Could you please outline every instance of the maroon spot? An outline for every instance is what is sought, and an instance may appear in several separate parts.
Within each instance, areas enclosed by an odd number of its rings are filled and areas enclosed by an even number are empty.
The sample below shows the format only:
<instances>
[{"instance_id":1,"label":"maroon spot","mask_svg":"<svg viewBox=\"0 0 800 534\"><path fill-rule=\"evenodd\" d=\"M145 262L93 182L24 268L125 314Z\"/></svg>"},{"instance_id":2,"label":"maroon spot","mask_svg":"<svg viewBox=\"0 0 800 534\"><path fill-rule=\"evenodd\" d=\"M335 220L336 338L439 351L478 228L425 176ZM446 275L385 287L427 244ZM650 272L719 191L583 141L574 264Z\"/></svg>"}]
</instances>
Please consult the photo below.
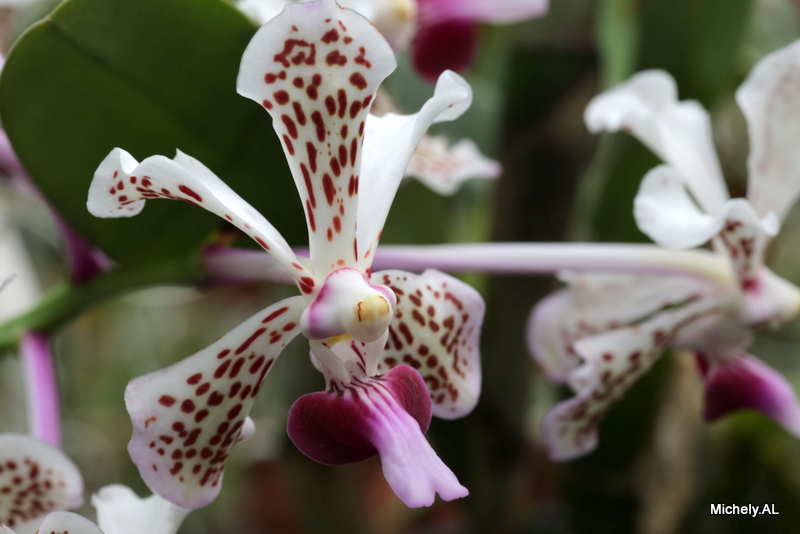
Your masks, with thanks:
<instances>
[{"instance_id":1,"label":"maroon spot","mask_svg":"<svg viewBox=\"0 0 800 534\"><path fill-rule=\"evenodd\" d=\"M327 111L328 111L329 115L334 115L336 111L336 103L334 99L331 95L328 95L325 99L325 103Z\"/></svg>"},{"instance_id":2,"label":"maroon spot","mask_svg":"<svg viewBox=\"0 0 800 534\"><path fill-rule=\"evenodd\" d=\"M351 43L353 39L351 37L347 36L345 36L343 40L345 44L347 44Z\"/></svg>"},{"instance_id":3,"label":"maroon spot","mask_svg":"<svg viewBox=\"0 0 800 534\"><path fill-rule=\"evenodd\" d=\"M259 337L268 330L262 327L255 331L241 346L236 349L235 354L240 354L244 351ZM244 361L241 359L237 361L237 365L239 361ZM241 369L241 364L239 364L239 369ZM226 363L230 362L229 359Z\"/></svg>"},{"instance_id":4,"label":"maroon spot","mask_svg":"<svg viewBox=\"0 0 800 534\"><path fill-rule=\"evenodd\" d=\"M224 400L224 395L217 391L213 391L209 397L208 402L208 406L217 406L221 404Z\"/></svg>"},{"instance_id":5,"label":"maroon spot","mask_svg":"<svg viewBox=\"0 0 800 534\"><path fill-rule=\"evenodd\" d=\"M333 240L333 232L331 228L328 228L327 231L327 238L328 242L332 242Z\"/></svg>"},{"instance_id":6,"label":"maroon spot","mask_svg":"<svg viewBox=\"0 0 800 534\"><path fill-rule=\"evenodd\" d=\"M187 438L182 444L186 447L194 445L198 438L201 433L201 428L196 428L192 430Z\"/></svg>"},{"instance_id":7,"label":"maroon spot","mask_svg":"<svg viewBox=\"0 0 800 534\"><path fill-rule=\"evenodd\" d=\"M399 322L398 329L405 339L407 344L413 344L414 338L408 327L404 322Z\"/></svg>"},{"instance_id":8,"label":"maroon spot","mask_svg":"<svg viewBox=\"0 0 800 534\"><path fill-rule=\"evenodd\" d=\"M282 137L285 146L290 156L294 156L295 153L293 145L291 141L287 135L283 133Z\"/></svg>"},{"instance_id":9,"label":"maroon spot","mask_svg":"<svg viewBox=\"0 0 800 534\"><path fill-rule=\"evenodd\" d=\"M339 110L338 114L340 118L344 118L347 108L347 95L344 89L339 89L337 93L338 102L339 106Z\"/></svg>"},{"instance_id":10,"label":"maroon spot","mask_svg":"<svg viewBox=\"0 0 800 534\"><path fill-rule=\"evenodd\" d=\"M242 383L237 381L232 385L228 395L230 399L231 398L232 398L237 395L237 394L241 388L242 384Z\"/></svg>"},{"instance_id":11,"label":"maroon spot","mask_svg":"<svg viewBox=\"0 0 800 534\"><path fill-rule=\"evenodd\" d=\"M170 407L174 405L176 401L177 400L173 397L168 395L162 395L159 399L158 403L164 406L169 407Z\"/></svg>"},{"instance_id":12,"label":"maroon spot","mask_svg":"<svg viewBox=\"0 0 800 534\"><path fill-rule=\"evenodd\" d=\"M149 179L146 177L144 177L141 182L142 186L146 187L150 187L151 183Z\"/></svg>"},{"instance_id":13,"label":"maroon spot","mask_svg":"<svg viewBox=\"0 0 800 534\"><path fill-rule=\"evenodd\" d=\"M362 108L362 104L360 101L356 100L351 104L350 111L350 117L351 119L355 119L355 118L361 110Z\"/></svg>"},{"instance_id":14,"label":"maroon spot","mask_svg":"<svg viewBox=\"0 0 800 534\"><path fill-rule=\"evenodd\" d=\"M263 364L265 360L266 359L264 355L262 355L250 366L249 371L252 375L253 374L257 373L260 368Z\"/></svg>"},{"instance_id":15,"label":"maroon spot","mask_svg":"<svg viewBox=\"0 0 800 534\"><path fill-rule=\"evenodd\" d=\"M269 315L264 319L262 320L262 324L265 324L269 322L278 317L287 311L288 311L289 307L285 306L277 310ZM313 286L313 279L311 285Z\"/></svg>"},{"instance_id":16,"label":"maroon spot","mask_svg":"<svg viewBox=\"0 0 800 534\"><path fill-rule=\"evenodd\" d=\"M286 128L289 135L294 139L298 139L298 133L296 125L292 119L288 115L285 114L281 115L281 120Z\"/></svg>"},{"instance_id":17,"label":"maroon spot","mask_svg":"<svg viewBox=\"0 0 800 534\"><path fill-rule=\"evenodd\" d=\"M316 230L315 220L312 206L308 200L306 200L306 210L309 226L313 234Z\"/></svg>"},{"instance_id":18,"label":"maroon spot","mask_svg":"<svg viewBox=\"0 0 800 534\"><path fill-rule=\"evenodd\" d=\"M259 237L255 237L254 240L261 246L266 250L269 251L270 249L269 245L261 238Z\"/></svg>"},{"instance_id":19,"label":"maroon spot","mask_svg":"<svg viewBox=\"0 0 800 534\"><path fill-rule=\"evenodd\" d=\"M128 197L123 195L119 197L118 201L121 202L125 202L129 199L126 198Z\"/></svg>"},{"instance_id":20,"label":"maroon spot","mask_svg":"<svg viewBox=\"0 0 800 534\"><path fill-rule=\"evenodd\" d=\"M347 149L344 145L340 145L339 148L339 163L342 167L346 165L347 163Z\"/></svg>"},{"instance_id":21,"label":"maroon spot","mask_svg":"<svg viewBox=\"0 0 800 534\"><path fill-rule=\"evenodd\" d=\"M366 80L362 74L358 72L354 72L350 77L349 80L352 85L361 90L367 89L368 84Z\"/></svg>"},{"instance_id":22,"label":"maroon spot","mask_svg":"<svg viewBox=\"0 0 800 534\"><path fill-rule=\"evenodd\" d=\"M302 62L312 67L315 63L315 57L316 51L314 43L310 44L306 40L288 39L284 43L284 47L282 51L274 56L273 60L281 63L288 68L290 64L287 58L292 52L296 46L309 49L308 57L304 50L297 52L291 59L292 64L298 65Z\"/></svg>"},{"instance_id":23,"label":"maroon spot","mask_svg":"<svg viewBox=\"0 0 800 534\"><path fill-rule=\"evenodd\" d=\"M338 65L339 66L344 66L347 62L347 57L343 55L337 50L332 50L326 57L326 63L330 66Z\"/></svg>"},{"instance_id":24,"label":"maroon spot","mask_svg":"<svg viewBox=\"0 0 800 534\"><path fill-rule=\"evenodd\" d=\"M270 101L265 99L265 100L262 101L262 106L268 110L274 109L273 108L274 106L273 105Z\"/></svg>"},{"instance_id":25,"label":"maroon spot","mask_svg":"<svg viewBox=\"0 0 800 534\"><path fill-rule=\"evenodd\" d=\"M195 385L201 381L202 377L202 373L196 373L189 377L186 381L187 383L191 385Z\"/></svg>"},{"instance_id":26,"label":"maroon spot","mask_svg":"<svg viewBox=\"0 0 800 534\"><path fill-rule=\"evenodd\" d=\"M230 421L236 418L240 413L242 409L242 404L238 404L235 406L228 412L227 417Z\"/></svg>"},{"instance_id":27,"label":"maroon spot","mask_svg":"<svg viewBox=\"0 0 800 534\"><path fill-rule=\"evenodd\" d=\"M358 147L357 138L353 138L350 150L351 164L354 168L356 162Z\"/></svg>"},{"instance_id":28,"label":"maroon spot","mask_svg":"<svg viewBox=\"0 0 800 534\"><path fill-rule=\"evenodd\" d=\"M284 90L274 92L273 96L277 104L284 105L288 103L290 98L288 92Z\"/></svg>"},{"instance_id":29,"label":"maroon spot","mask_svg":"<svg viewBox=\"0 0 800 534\"><path fill-rule=\"evenodd\" d=\"M317 169L317 151L315 146L311 141L306 142L306 146L309 164L311 169L311 172L316 173ZM307 182L307 189L309 190L309 194L313 197L312 190L310 186L310 182ZM317 203L313 202L315 208Z\"/></svg>"},{"instance_id":30,"label":"maroon spot","mask_svg":"<svg viewBox=\"0 0 800 534\"><path fill-rule=\"evenodd\" d=\"M365 66L369 70L372 66L371 62L367 61L365 56L366 54L365 47L359 47L360 54L354 59L355 63Z\"/></svg>"},{"instance_id":31,"label":"maroon spot","mask_svg":"<svg viewBox=\"0 0 800 534\"><path fill-rule=\"evenodd\" d=\"M227 370L231 363L231 360L226 360L217 368L214 374L214 378L218 379L222 377L227 371Z\"/></svg>"},{"instance_id":32,"label":"maroon spot","mask_svg":"<svg viewBox=\"0 0 800 534\"><path fill-rule=\"evenodd\" d=\"M230 349L226 349L222 351L217 355L218 360L219 359L221 359L228 355L230 353Z\"/></svg>"},{"instance_id":33,"label":"maroon spot","mask_svg":"<svg viewBox=\"0 0 800 534\"><path fill-rule=\"evenodd\" d=\"M194 418L197 423L199 423L209 415L209 411L205 409L202 409L196 413Z\"/></svg>"},{"instance_id":34,"label":"maroon spot","mask_svg":"<svg viewBox=\"0 0 800 534\"><path fill-rule=\"evenodd\" d=\"M230 379L236 378L241 370L245 362L245 358L243 357L237 360L232 367L229 376Z\"/></svg>"},{"instance_id":35,"label":"maroon spot","mask_svg":"<svg viewBox=\"0 0 800 534\"><path fill-rule=\"evenodd\" d=\"M304 81L302 77L295 77L292 82L295 87L298 88L303 88L304 86Z\"/></svg>"},{"instance_id":36,"label":"maroon spot","mask_svg":"<svg viewBox=\"0 0 800 534\"><path fill-rule=\"evenodd\" d=\"M324 43L328 44L338 41L339 35L338 31L335 28L325 33L321 39Z\"/></svg>"},{"instance_id":37,"label":"maroon spot","mask_svg":"<svg viewBox=\"0 0 800 534\"><path fill-rule=\"evenodd\" d=\"M192 413L196 408L196 407L193 401L189 399L187 399L182 402L181 407L182 412L187 413Z\"/></svg>"},{"instance_id":38,"label":"maroon spot","mask_svg":"<svg viewBox=\"0 0 800 534\"><path fill-rule=\"evenodd\" d=\"M336 177L342 176L341 175L341 169L340 165L338 161L334 156L333 158L331 158L330 164L332 171Z\"/></svg>"},{"instance_id":39,"label":"maroon spot","mask_svg":"<svg viewBox=\"0 0 800 534\"><path fill-rule=\"evenodd\" d=\"M298 122L301 126L305 125L307 121L300 102L294 101L292 105L294 111Z\"/></svg>"},{"instance_id":40,"label":"maroon spot","mask_svg":"<svg viewBox=\"0 0 800 534\"><path fill-rule=\"evenodd\" d=\"M324 122L321 113L318 111L314 111L311 116L312 121L315 125L317 138L319 142L324 142L326 137L326 132Z\"/></svg>"},{"instance_id":41,"label":"maroon spot","mask_svg":"<svg viewBox=\"0 0 800 534\"><path fill-rule=\"evenodd\" d=\"M326 200L329 206L332 206L334 201L335 195L335 189L331 178L329 174L325 173L323 177L323 188L326 198Z\"/></svg>"},{"instance_id":42,"label":"maroon spot","mask_svg":"<svg viewBox=\"0 0 800 534\"><path fill-rule=\"evenodd\" d=\"M184 185L180 185L179 184L178 189L185 194L193 198L199 202L203 202L201 196L194 191L188 187Z\"/></svg>"}]
</instances>

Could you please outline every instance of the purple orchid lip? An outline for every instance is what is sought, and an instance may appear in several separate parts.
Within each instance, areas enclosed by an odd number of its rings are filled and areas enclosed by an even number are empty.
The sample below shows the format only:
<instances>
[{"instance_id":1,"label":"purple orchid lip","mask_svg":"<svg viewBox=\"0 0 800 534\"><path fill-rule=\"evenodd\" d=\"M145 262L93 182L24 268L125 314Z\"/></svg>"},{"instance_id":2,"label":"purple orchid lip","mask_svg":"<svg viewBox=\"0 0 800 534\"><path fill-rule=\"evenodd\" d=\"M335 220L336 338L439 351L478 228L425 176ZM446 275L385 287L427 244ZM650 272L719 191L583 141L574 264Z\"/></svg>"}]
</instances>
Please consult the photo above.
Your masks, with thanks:
<instances>
[{"instance_id":1,"label":"purple orchid lip","mask_svg":"<svg viewBox=\"0 0 800 534\"><path fill-rule=\"evenodd\" d=\"M424 437L431 419L431 402L424 382L419 374L409 366L401 365L382 375L353 381L347 385L334 385L329 391L307 394L296 401L291 408L287 425L288 434L297 447L310 458L329 465L338 465L360 461L379 453L386 479L400 498L410 507L429 506L438 492L445 501L466 496L468 492L436 455Z\"/></svg>"}]
</instances>

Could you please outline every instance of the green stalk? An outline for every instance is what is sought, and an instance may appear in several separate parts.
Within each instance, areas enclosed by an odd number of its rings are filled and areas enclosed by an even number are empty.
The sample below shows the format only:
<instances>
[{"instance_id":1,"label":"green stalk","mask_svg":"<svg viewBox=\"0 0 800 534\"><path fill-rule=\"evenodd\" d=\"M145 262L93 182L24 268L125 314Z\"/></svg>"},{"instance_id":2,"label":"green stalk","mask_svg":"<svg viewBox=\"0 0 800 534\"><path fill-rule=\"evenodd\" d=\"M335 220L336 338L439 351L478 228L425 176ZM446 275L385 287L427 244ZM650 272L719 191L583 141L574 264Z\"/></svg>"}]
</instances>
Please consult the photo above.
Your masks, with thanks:
<instances>
[{"instance_id":1,"label":"green stalk","mask_svg":"<svg viewBox=\"0 0 800 534\"><path fill-rule=\"evenodd\" d=\"M176 284L192 284L200 282L207 276L196 257L132 267L125 267L103 274L83 285L76 286L63 282L49 290L39 303L32 309L20 316L0 325L0 351L12 350L17 347L24 333L33 330L41 332L52 332L98 304L136 289L157 285Z\"/></svg>"}]
</instances>

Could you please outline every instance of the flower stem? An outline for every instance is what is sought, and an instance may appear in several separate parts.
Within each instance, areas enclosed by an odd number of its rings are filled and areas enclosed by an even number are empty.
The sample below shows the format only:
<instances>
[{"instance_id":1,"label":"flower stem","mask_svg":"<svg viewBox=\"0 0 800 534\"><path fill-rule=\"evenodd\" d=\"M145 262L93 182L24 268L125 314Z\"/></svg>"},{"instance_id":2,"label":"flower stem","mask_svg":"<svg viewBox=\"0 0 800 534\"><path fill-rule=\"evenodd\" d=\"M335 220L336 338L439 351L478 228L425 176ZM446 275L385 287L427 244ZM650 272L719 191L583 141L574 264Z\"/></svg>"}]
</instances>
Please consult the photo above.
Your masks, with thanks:
<instances>
[{"instance_id":1,"label":"flower stem","mask_svg":"<svg viewBox=\"0 0 800 534\"><path fill-rule=\"evenodd\" d=\"M28 332L23 336L21 344L21 354L24 362L28 393L28 412L29 426L31 435L56 447L60 447L61 443L60 409L57 379L50 349L48 335L37 332Z\"/></svg>"},{"instance_id":2,"label":"flower stem","mask_svg":"<svg viewBox=\"0 0 800 534\"><path fill-rule=\"evenodd\" d=\"M562 271L586 271L699 276L725 283L734 283L729 264L726 260L706 250L669 250L653 245L618 244L536 243L486 243L425 246L409 246L387 245L378 248L372 270L395 268L416 271L428 268L434 268L449 272L480 272L496 274L544 274Z\"/></svg>"},{"instance_id":3,"label":"flower stem","mask_svg":"<svg viewBox=\"0 0 800 534\"><path fill-rule=\"evenodd\" d=\"M33 309L18 317L0 325L0 350L14 349L26 333L32 331L48 333L60 327L93 306L111 298L138 288L166 284L191 284L201 282L207 276L203 271L197 259L193 257L134 267L125 267L99 275L83 285L75 286L65 282L53 287Z\"/></svg>"}]
</instances>

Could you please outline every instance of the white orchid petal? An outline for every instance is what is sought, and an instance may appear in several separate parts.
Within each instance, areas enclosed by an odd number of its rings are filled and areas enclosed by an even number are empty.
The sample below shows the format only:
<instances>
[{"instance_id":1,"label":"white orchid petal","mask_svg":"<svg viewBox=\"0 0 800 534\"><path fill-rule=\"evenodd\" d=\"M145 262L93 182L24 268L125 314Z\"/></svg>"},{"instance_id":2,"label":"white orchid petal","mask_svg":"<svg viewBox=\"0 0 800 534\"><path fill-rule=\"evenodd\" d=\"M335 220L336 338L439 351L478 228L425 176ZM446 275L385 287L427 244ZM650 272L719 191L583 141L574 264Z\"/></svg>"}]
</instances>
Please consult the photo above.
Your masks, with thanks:
<instances>
[{"instance_id":1,"label":"white orchid petal","mask_svg":"<svg viewBox=\"0 0 800 534\"><path fill-rule=\"evenodd\" d=\"M339 267L355 265L358 255L356 231L364 127L369 108L380 83L397 65L389 45L376 29L363 17L350 10L340 8L333 0L309 3L293 3L258 31L244 52L237 84L238 92L264 106L273 118L273 125L280 138L305 210L308 225L312 271L322 278ZM385 146L372 149L384 151Z\"/></svg>"},{"instance_id":2,"label":"white orchid petal","mask_svg":"<svg viewBox=\"0 0 800 534\"><path fill-rule=\"evenodd\" d=\"M44 534L104 534L104 532L95 524L91 521L75 513L67 512L54 512L47 516L41 524L37 532ZM105 534L113 534L112 531ZM24 534L20 532L17 534Z\"/></svg>"},{"instance_id":3,"label":"white orchid petal","mask_svg":"<svg viewBox=\"0 0 800 534\"><path fill-rule=\"evenodd\" d=\"M469 179L493 179L499 177L502 172L502 168L498 162L485 157L472 140L464 139L450 147L445 136L429 136L425 135L422 139L413 154L406 170L406 175L415 177L429 188L442 195L451 195L457 192L463 182Z\"/></svg>"},{"instance_id":4,"label":"white orchid petal","mask_svg":"<svg viewBox=\"0 0 800 534\"><path fill-rule=\"evenodd\" d=\"M642 323L621 328L583 339L575 343L575 349L583 359L583 363L571 375L570 384L576 392L576 396L559 404L548 413L543 424L546 440L553 460L568 460L588 453L596 447L598 426L607 412L652 365L663 352L670 346L681 329L699 318L718 312L721 302L716 298L706 298L676 309L667 310Z\"/></svg>"},{"instance_id":5,"label":"white orchid petal","mask_svg":"<svg viewBox=\"0 0 800 534\"><path fill-rule=\"evenodd\" d=\"M101 529L107 534L176 534L181 524L190 511L176 506L157 495L153 495L144 499L139 498L130 488L122 485L110 485L100 489L97 494L93 495L91 501L97 512L98 523Z\"/></svg>"},{"instance_id":6,"label":"white orchid petal","mask_svg":"<svg viewBox=\"0 0 800 534\"><path fill-rule=\"evenodd\" d=\"M800 123L796 119L800 113L800 40L766 56L753 68L749 76L736 93L736 99L747 120L750 140L748 198L758 214L763 217L773 210L782 220L800 195L800 153L797 149L797 140L800 135Z\"/></svg>"},{"instance_id":7,"label":"white orchid petal","mask_svg":"<svg viewBox=\"0 0 800 534\"><path fill-rule=\"evenodd\" d=\"M99 165L89 190L87 205L89 212L98 217L107 218L128 217L136 215L143 209L146 199L165 198L181 200L195 204L229 221L251 237L273 256L297 279L309 274L297 261L290 247L276 229L266 219L199 161L179 151L172 160L163 156L152 156L139 163L128 152L116 147Z\"/></svg>"},{"instance_id":8,"label":"white orchid petal","mask_svg":"<svg viewBox=\"0 0 800 534\"><path fill-rule=\"evenodd\" d=\"M634 75L630 80L595 97L588 106L583 117L591 132L626 130L635 136L666 162L680 170L690 191L706 213L716 213L728 197L713 141L708 113L696 101L677 101L677 91L674 80L667 72L656 70L648 70Z\"/></svg>"},{"instance_id":9,"label":"white orchid petal","mask_svg":"<svg viewBox=\"0 0 800 534\"><path fill-rule=\"evenodd\" d=\"M420 275L399 271L384 271L373 274L373 279L390 287L397 296L395 316L389 328L389 336L377 371L383 372L398 365L410 365L420 373L431 395L433 412L437 417L452 419L466 416L476 406L481 388L481 372L479 339L485 308L482 297L473 288L457 279L435 270L428 270Z\"/></svg>"},{"instance_id":10,"label":"white orchid petal","mask_svg":"<svg viewBox=\"0 0 800 534\"><path fill-rule=\"evenodd\" d=\"M719 235L731 261L735 275L742 289L748 290L754 285L759 272L763 265L765 251L772 237L778 234L779 222L774 212L768 213L762 220L747 200L739 198L728 201L725 205L720 215L723 225Z\"/></svg>"},{"instance_id":11,"label":"white orchid petal","mask_svg":"<svg viewBox=\"0 0 800 534\"><path fill-rule=\"evenodd\" d=\"M705 279L675 276L585 273L567 273L560 276L569 286L539 302L532 312L527 326L528 346L534 358L549 378L562 383L566 382L574 370L579 366L581 359L574 346L577 341L613 330L634 325L663 310L686 304L710 294L724 290L724 286Z\"/></svg>"},{"instance_id":12,"label":"white orchid petal","mask_svg":"<svg viewBox=\"0 0 800 534\"><path fill-rule=\"evenodd\" d=\"M649 171L642 181L634 202L634 215L639 229L659 245L671 249L693 248L702 245L718 234L725 222L719 218L701 212L686 190L684 178L679 170L671 166L661 165Z\"/></svg>"},{"instance_id":13,"label":"white orchid petal","mask_svg":"<svg viewBox=\"0 0 800 534\"><path fill-rule=\"evenodd\" d=\"M360 184L360 196L358 218L358 249L365 266L370 264L392 202L411 156L430 125L439 122L453 120L460 116L471 104L472 96L471 88L465 80L453 72L446 71L439 78L434 94L416 114L404 116L389 113L381 117L368 115L363 150L362 174L364 178Z\"/></svg>"},{"instance_id":14,"label":"white orchid petal","mask_svg":"<svg viewBox=\"0 0 800 534\"><path fill-rule=\"evenodd\" d=\"M28 436L13 434L0 435L0 523L13 529L19 534L33 534L45 515L49 513L77 507L82 504L83 480L76 466L65 454L55 447Z\"/></svg>"},{"instance_id":15,"label":"white orchid petal","mask_svg":"<svg viewBox=\"0 0 800 534\"><path fill-rule=\"evenodd\" d=\"M167 368L133 380L126 389L125 401L133 423L134 431L128 449L144 480L153 491L174 504L187 508L202 507L213 501L219 493L226 459L242 430L257 393L278 355L299 332L299 316L305 306L304 297L292 297L272 305L252 317L203 350Z\"/></svg>"}]
</instances>

